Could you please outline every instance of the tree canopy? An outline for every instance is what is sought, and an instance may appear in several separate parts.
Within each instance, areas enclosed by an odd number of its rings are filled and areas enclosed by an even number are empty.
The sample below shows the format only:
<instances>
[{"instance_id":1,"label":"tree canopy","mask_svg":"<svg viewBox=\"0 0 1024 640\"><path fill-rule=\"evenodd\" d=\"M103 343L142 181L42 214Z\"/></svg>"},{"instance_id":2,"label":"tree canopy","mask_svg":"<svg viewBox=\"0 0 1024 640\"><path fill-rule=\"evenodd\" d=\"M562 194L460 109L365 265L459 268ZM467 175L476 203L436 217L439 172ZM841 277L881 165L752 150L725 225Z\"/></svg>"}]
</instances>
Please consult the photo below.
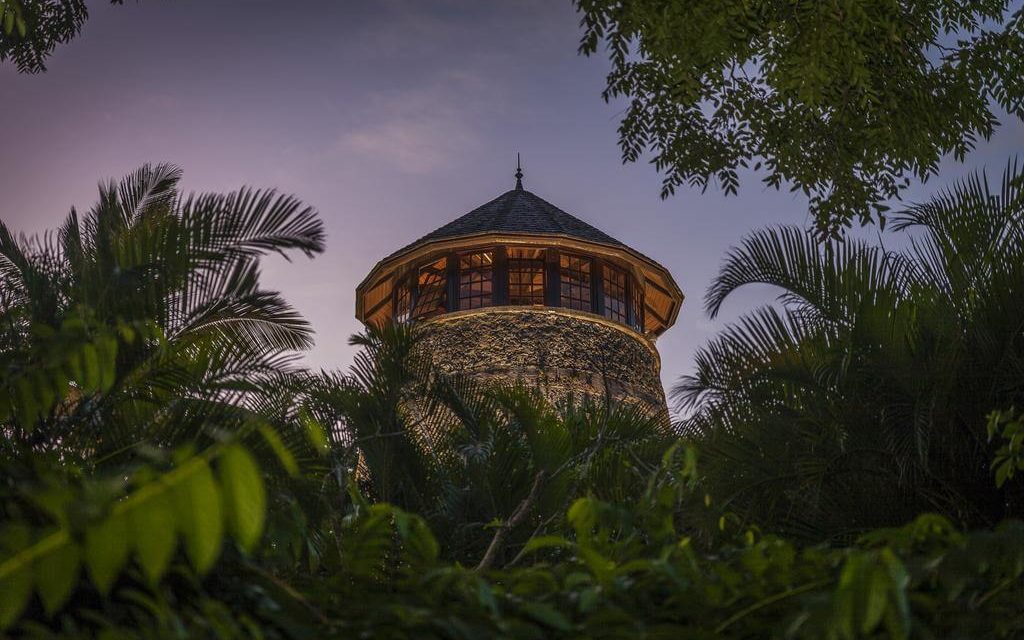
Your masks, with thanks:
<instances>
[{"instance_id":1,"label":"tree canopy","mask_svg":"<svg viewBox=\"0 0 1024 640\"><path fill-rule=\"evenodd\" d=\"M46 60L58 45L65 43L77 36L88 17L88 7L85 0L0 0L0 62L13 60L21 73L38 73L46 70ZM123 4L124 0L110 0L111 4Z\"/></svg>"},{"instance_id":2,"label":"tree canopy","mask_svg":"<svg viewBox=\"0 0 1024 640\"><path fill-rule=\"evenodd\" d=\"M1024 9L1007 0L830 0L810 3L797 0L701 0L681 3L663 0L576 0L584 31L579 50L590 56L605 48L612 64L603 98L626 98L629 102L619 130L623 159L632 162L649 153L656 168L664 174L662 197L667 197L683 184L706 188L716 180L726 194L737 192L742 169L761 171L766 185L803 191L807 196L819 231L834 234L854 221L884 220L886 201L899 196L912 178L928 179L947 153L961 161L979 140L991 137L1003 112L1018 120L1024 116Z\"/></svg>"},{"instance_id":3,"label":"tree canopy","mask_svg":"<svg viewBox=\"0 0 1024 640\"><path fill-rule=\"evenodd\" d=\"M684 378L674 392L690 413L683 425L702 451L708 491L722 498L741 519L807 539L843 539L870 528L907 520L924 511L937 512L964 526L986 526L1022 512L1024 499L1020 482L994 486L990 466L995 450L986 433L985 417L991 410L1024 406L1024 354L1020 322L1024 292L1024 167L1011 161L998 182L978 173L932 198L894 214L894 232L908 235L907 248L895 252L860 240L830 241L822 245L808 232L790 227L764 229L750 235L729 253L705 300L712 317L735 291L754 283L778 287L781 304L764 306L744 315L698 352L695 373Z\"/></svg>"}]
</instances>

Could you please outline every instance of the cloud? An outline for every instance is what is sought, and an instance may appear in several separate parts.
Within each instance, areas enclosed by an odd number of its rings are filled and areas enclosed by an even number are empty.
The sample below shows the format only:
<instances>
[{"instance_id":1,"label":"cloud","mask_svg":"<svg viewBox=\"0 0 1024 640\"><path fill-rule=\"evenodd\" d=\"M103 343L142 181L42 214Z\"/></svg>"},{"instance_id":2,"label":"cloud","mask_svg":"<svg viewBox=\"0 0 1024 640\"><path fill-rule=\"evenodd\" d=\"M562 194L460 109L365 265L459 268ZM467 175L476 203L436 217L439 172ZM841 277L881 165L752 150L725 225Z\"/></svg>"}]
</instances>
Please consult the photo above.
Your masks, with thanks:
<instances>
[{"instance_id":1,"label":"cloud","mask_svg":"<svg viewBox=\"0 0 1024 640\"><path fill-rule=\"evenodd\" d=\"M479 139L475 134L451 119L429 114L420 116L399 115L362 129L348 133L345 137L344 145L352 153L375 158L381 160L399 170L410 173L423 174L452 167L456 157L465 154L478 144Z\"/></svg>"},{"instance_id":2,"label":"cloud","mask_svg":"<svg viewBox=\"0 0 1024 640\"><path fill-rule=\"evenodd\" d=\"M697 330L706 333L717 333L721 327L720 323L703 318L700 318L695 321L694 325Z\"/></svg>"},{"instance_id":3,"label":"cloud","mask_svg":"<svg viewBox=\"0 0 1024 640\"><path fill-rule=\"evenodd\" d=\"M399 171L415 174L423 174L451 169L458 159L479 150L482 138L479 131L485 119L493 117L501 108L494 98L496 93L480 75L467 71L448 71L424 86L377 94L368 101L365 113L341 137L338 151L351 157L381 161Z\"/></svg>"}]
</instances>

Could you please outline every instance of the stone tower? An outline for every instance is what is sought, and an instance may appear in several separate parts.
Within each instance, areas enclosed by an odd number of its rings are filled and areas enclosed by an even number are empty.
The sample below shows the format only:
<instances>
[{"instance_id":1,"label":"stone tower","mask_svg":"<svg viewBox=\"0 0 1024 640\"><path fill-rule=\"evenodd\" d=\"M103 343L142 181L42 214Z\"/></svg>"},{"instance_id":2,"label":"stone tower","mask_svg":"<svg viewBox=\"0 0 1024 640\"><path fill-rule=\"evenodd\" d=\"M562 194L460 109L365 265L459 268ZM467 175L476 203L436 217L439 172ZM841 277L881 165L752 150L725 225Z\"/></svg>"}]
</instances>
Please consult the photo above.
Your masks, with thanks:
<instances>
[{"instance_id":1,"label":"stone tower","mask_svg":"<svg viewBox=\"0 0 1024 640\"><path fill-rule=\"evenodd\" d=\"M538 381L552 400L589 395L636 403L654 412L667 413L655 339L675 322L684 295L668 271L657 262L522 188L522 170L516 169L516 187L380 260L357 288L356 317L364 323L411 322L421 334L420 348L429 350L435 365L445 370L490 379Z\"/></svg>"}]
</instances>

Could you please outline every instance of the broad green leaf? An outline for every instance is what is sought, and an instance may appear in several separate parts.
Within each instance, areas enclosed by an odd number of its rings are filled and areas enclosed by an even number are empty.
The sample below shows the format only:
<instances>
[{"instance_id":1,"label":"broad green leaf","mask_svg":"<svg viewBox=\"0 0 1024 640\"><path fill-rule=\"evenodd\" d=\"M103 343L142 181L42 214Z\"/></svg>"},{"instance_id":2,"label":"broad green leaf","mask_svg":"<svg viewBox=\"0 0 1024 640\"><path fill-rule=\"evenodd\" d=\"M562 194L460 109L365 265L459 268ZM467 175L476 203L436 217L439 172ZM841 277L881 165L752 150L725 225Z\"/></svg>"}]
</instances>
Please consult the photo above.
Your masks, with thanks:
<instances>
[{"instance_id":1,"label":"broad green leaf","mask_svg":"<svg viewBox=\"0 0 1024 640\"><path fill-rule=\"evenodd\" d=\"M579 546L576 553L599 582L606 584L613 578L616 566L614 562L600 554L598 551L588 546Z\"/></svg>"},{"instance_id":2,"label":"broad green leaf","mask_svg":"<svg viewBox=\"0 0 1024 640\"><path fill-rule=\"evenodd\" d=\"M69 377L78 384L81 388L86 389L85 376L85 370L83 364L83 356L81 352L77 351L71 353L66 360L66 365L68 369Z\"/></svg>"},{"instance_id":3,"label":"broad green leaf","mask_svg":"<svg viewBox=\"0 0 1024 640\"><path fill-rule=\"evenodd\" d=\"M307 408L303 407L299 411L298 416L301 423L306 430L310 441L319 454L323 455L327 453L329 449L329 443L325 427L309 412Z\"/></svg>"},{"instance_id":4,"label":"broad green leaf","mask_svg":"<svg viewBox=\"0 0 1024 640\"><path fill-rule=\"evenodd\" d=\"M873 565L869 568L870 576L864 583L865 592L864 597L865 606L860 626L862 633L867 634L873 631L881 620L887 605L890 587L888 574L881 566Z\"/></svg>"},{"instance_id":5,"label":"broad green leaf","mask_svg":"<svg viewBox=\"0 0 1024 640\"><path fill-rule=\"evenodd\" d=\"M600 600L600 594L597 588L589 587L582 590L579 595L578 606L580 613L588 613Z\"/></svg>"},{"instance_id":6,"label":"broad green leaf","mask_svg":"<svg viewBox=\"0 0 1024 640\"><path fill-rule=\"evenodd\" d=\"M28 567L20 563L18 558L13 558L4 563L0 564L0 629L6 629L17 619L26 605L31 594L32 586L32 574Z\"/></svg>"},{"instance_id":7,"label":"broad green leaf","mask_svg":"<svg viewBox=\"0 0 1024 640\"><path fill-rule=\"evenodd\" d=\"M891 636L901 640L909 636L910 630L910 608L907 593L907 586L909 582L909 576L901 560L889 549L882 549L881 558L888 572L893 596L892 606L887 609L892 613L887 616L887 628Z\"/></svg>"},{"instance_id":8,"label":"broad green leaf","mask_svg":"<svg viewBox=\"0 0 1024 640\"><path fill-rule=\"evenodd\" d=\"M404 540L404 544L412 555L418 560L428 563L436 562L441 548L429 527L419 516L411 516L409 531Z\"/></svg>"},{"instance_id":9,"label":"broad green leaf","mask_svg":"<svg viewBox=\"0 0 1024 640\"><path fill-rule=\"evenodd\" d=\"M85 538L84 559L93 581L102 593L108 592L124 565L129 555L129 530L127 518L124 514L112 514L100 522L87 528Z\"/></svg>"},{"instance_id":10,"label":"broad green leaf","mask_svg":"<svg viewBox=\"0 0 1024 640\"><path fill-rule=\"evenodd\" d=\"M251 552L258 542L263 529L266 505L265 487L258 467L248 452L242 446L234 445L226 448L218 460L218 476L223 489L225 514L231 534L245 551Z\"/></svg>"},{"instance_id":11,"label":"broad green leaf","mask_svg":"<svg viewBox=\"0 0 1024 640\"><path fill-rule=\"evenodd\" d=\"M570 541L561 536L550 535L540 536L531 538L524 546L522 550L523 553L529 553L540 549L551 548L567 548L572 546Z\"/></svg>"},{"instance_id":12,"label":"broad green leaf","mask_svg":"<svg viewBox=\"0 0 1024 640\"><path fill-rule=\"evenodd\" d=\"M847 558L841 571L838 584L833 595L833 624L842 638L854 638L855 618L857 614L857 597L863 587L863 568L866 556L862 553L855 553Z\"/></svg>"},{"instance_id":13,"label":"broad green leaf","mask_svg":"<svg viewBox=\"0 0 1024 640\"><path fill-rule=\"evenodd\" d=\"M520 607L525 613L539 622L557 630L567 632L572 630L572 626L568 618L567 618L555 608L547 604L534 602L524 602Z\"/></svg>"},{"instance_id":14,"label":"broad green leaf","mask_svg":"<svg viewBox=\"0 0 1024 640\"><path fill-rule=\"evenodd\" d=\"M79 546L68 538L64 543L46 553L39 559L34 568L36 586L47 613L51 615L62 607L70 595L79 575L81 559Z\"/></svg>"},{"instance_id":15,"label":"broad green leaf","mask_svg":"<svg viewBox=\"0 0 1024 640\"><path fill-rule=\"evenodd\" d=\"M174 554L177 536L174 508L166 496L159 496L139 503L129 512L134 550L140 565L147 578L154 583L161 578Z\"/></svg>"},{"instance_id":16,"label":"broad green leaf","mask_svg":"<svg viewBox=\"0 0 1024 640\"><path fill-rule=\"evenodd\" d=\"M56 400L58 403L64 400L69 392L70 382L63 369L57 367L50 371L50 379L54 390L56 394Z\"/></svg>"},{"instance_id":17,"label":"broad green leaf","mask_svg":"<svg viewBox=\"0 0 1024 640\"><path fill-rule=\"evenodd\" d=\"M571 506L568 512L567 516L570 522L576 530L578 536L582 535L585 531L588 535L590 530L596 523L598 515L595 501L589 498L579 498Z\"/></svg>"},{"instance_id":18,"label":"broad green leaf","mask_svg":"<svg viewBox=\"0 0 1024 640\"><path fill-rule=\"evenodd\" d=\"M199 573L204 573L213 565L220 551L223 533L223 519L220 490L208 465L203 460L195 459L191 463L197 465L196 470L189 474L175 487L174 496L175 510L181 530L185 536L185 547L192 564Z\"/></svg>"},{"instance_id":19,"label":"broad green leaf","mask_svg":"<svg viewBox=\"0 0 1024 640\"><path fill-rule=\"evenodd\" d=\"M260 424L258 429L264 439L269 445L288 474L294 477L298 472L298 466L292 454L283 443L279 435L269 426L265 424Z\"/></svg>"},{"instance_id":20,"label":"broad green leaf","mask_svg":"<svg viewBox=\"0 0 1024 640\"><path fill-rule=\"evenodd\" d=\"M101 376L99 358L96 347L88 343L83 346L81 351L83 362L83 377L82 384L85 389L90 390L95 390L100 386Z\"/></svg>"},{"instance_id":21,"label":"broad green leaf","mask_svg":"<svg viewBox=\"0 0 1024 640\"><path fill-rule=\"evenodd\" d=\"M100 376L99 385L100 389L106 391L113 385L116 379L116 368L117 340L109 336L102 336L96 340L98 360L100 367Z\"/></svg>"},{"instance_id":22,"label":"broad green leaf","mask_svg":"<svg viewBox=\"0 0 1024 640\"><path fill-rule=\"evenodd\" d=\"M1001 488L1005 484L1008 479L1012 478L1014 469L1013 460L1011 459L1007 459L1002 462L996 470L995 475L995 483L997 488Z\"/></svg>"}]
</instances>

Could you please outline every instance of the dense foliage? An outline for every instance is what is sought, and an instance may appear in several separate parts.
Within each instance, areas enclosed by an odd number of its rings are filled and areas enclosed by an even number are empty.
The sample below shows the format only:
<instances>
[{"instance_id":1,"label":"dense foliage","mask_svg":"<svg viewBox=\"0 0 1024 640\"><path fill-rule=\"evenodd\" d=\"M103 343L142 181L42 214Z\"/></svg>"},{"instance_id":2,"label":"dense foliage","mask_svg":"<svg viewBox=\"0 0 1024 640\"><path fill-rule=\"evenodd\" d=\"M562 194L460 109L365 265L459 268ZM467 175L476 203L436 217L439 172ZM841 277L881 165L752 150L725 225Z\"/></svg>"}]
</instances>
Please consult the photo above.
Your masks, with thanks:
<instances>
[{"instance_id":1,"label":"dense foliage","mask_svg":"<svg viewBox=\"0 0 1024 640\"><path fill-rule=\"evenodd\" d=\"M899 195L912 176L923 180L936 173L941 158L949 153L959 159L995 130L1001 112L1024 119L1024 8L1008 0L875 0L806 2L798 0L712 0L680 2L660 0L574 0L585 28L580 50L590 56L605 46L612 64L604 99L623 97L630 101L619 130L623 159L634 162L647 153L664 177L662 196L686 184L705 188L716 179L727 194L737 191L741 169L763 169L767 186L799 189L808 195L819 231L834 233L854 220L884 219L885 201Z\"/></svg>"},{"instance_id":2,"label":"dense foliage","mask_svg":"<svg viewBox=\"0 0 1024 640\"><path fill-rule=\"evenodd\" d=\"M1024 633L1024 524L1012 520L966 534L944 516L924 513L844 543L777 536L784 519L743 520L718 493L716 451L678 441L665 421L632 408L589 398L550 407L538 388L481 385L443 374L415 354L416 332L401 326L374 327L353 339L364 349L349 372L312 372L295 366L293 354L309 344L310 330L276 293L259 288L259 256L269 251L318 253L323 230L314 213L289 197L244 189L231 195L180 195L176 169L147 166L120 183L101 187L100 201L83 219L73 212L57 235L42 241L19 240L0 227L0 384L5 390L0 415L0 632L16 637L186 638L677 638L1015 637ZM1016 411L994 412L982 437L993 440L982 473L991 488L1020 482L1024 422Z\"/></svg>"},{"instance_id":3,"label":"dense foliage","mask_svg":"<svg viewBox=\"0 0 1024 640\"><path fill-rule=\"evenodd\" d=\"M88 17L88 6L85 0L0 0L0 63L11 59L22 73L38 73L46 70L46 61L58 44L66 43L77 35ZM111 4L123 4L124 0L110 0Z\"/></svg>"},{"instance_id":4,"label":"dense foliage","mask_svg":"<svg viewBox=\"0 0 1024 640\"><path fill-rule=\"evenodd\" d=\"M244 188L231 194L179 194L180 171L168 165L145 166L118 184L101 185L99 202L83 217L73 210L55 235L40 239L18 239L0 222L0 360L9 373L5 388L13 415L0 447L24 456L43 450L94 465L121 464L137 445L170 446L196 440L214 419L221 430L240 423L292 372L293 351L312 345L311 327L275 292L259 288L259 255L297 251L311 256L323 250L323 227L314 212L290 196ZM64 400L59 411L50 411L56 401Z\"/></svg>"},{"instance_id":5,"label":"dense foliage","mask_svg":"<svg viewBox=\"0 0 1024 640\"><path fill-rule=\"evenodd\" d=\"M961 526L990 526L1005 518L1024 514L1024 487L1019 480L993 485L989 464L996 453L985 432L985 416L994 408L1024 406L1024 330L1020 305L1024 296L1024 168L1012 161L998 184L992 185L984 174L971 176L930 201L899 212L893 219L907 249L893 251L861 241L817 243L809 233L789 227L755 232L729 254L705 301L714 316L732 292L754 283L780 287L781 309L773 304L745 315L697 354L697 373L683 380L674 392L691 414L683 427L699 438L708 484L737 517L808 539L851 536L870 528L906 521L925 510L941 513Z\"/></svg>"}]
</instances>

